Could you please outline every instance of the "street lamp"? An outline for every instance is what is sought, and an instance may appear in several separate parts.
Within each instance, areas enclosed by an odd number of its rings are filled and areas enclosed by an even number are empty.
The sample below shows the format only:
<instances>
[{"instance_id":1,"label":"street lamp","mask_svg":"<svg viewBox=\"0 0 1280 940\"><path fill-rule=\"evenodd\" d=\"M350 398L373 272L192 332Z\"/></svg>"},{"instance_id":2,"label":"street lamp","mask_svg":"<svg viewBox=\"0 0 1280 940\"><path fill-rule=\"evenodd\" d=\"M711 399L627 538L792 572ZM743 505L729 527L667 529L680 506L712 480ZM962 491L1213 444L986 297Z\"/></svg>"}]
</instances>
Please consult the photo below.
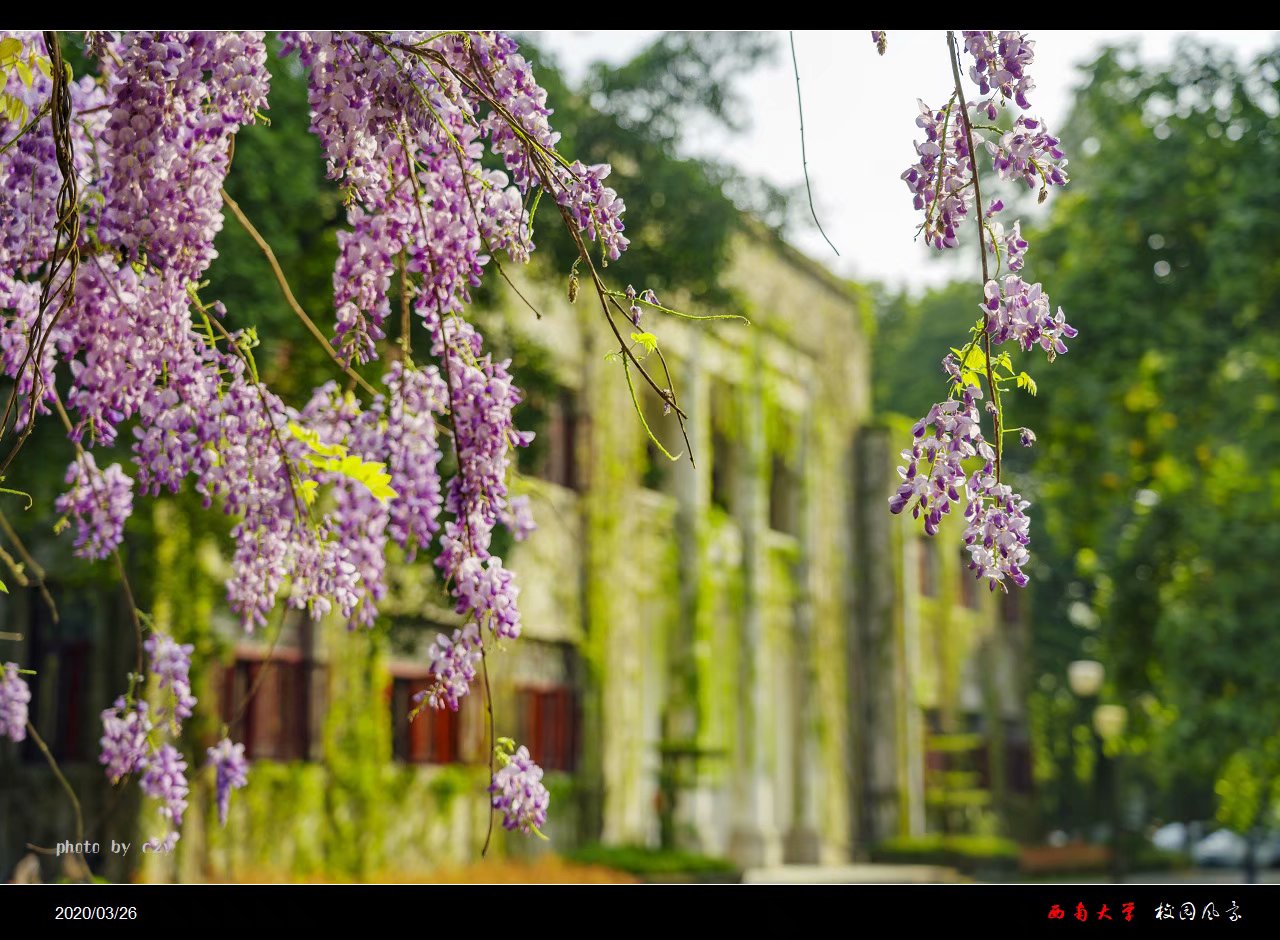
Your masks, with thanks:
<instances>
[{"instance_id":1,"label":"street lamp","mask_svg":"<svg viewBox=\"0 0 1280 940\"><path fill-rule=\"evenodd\" d=\"M1079 660L1071 662L1068 666L1068 682L1072 691L1078 698L1089 699L1098 695L1101 690L1105 675L1105 669L1102 663L1091 660Z\"/></svg>"},{"instance_id":2,"label":"street lamp","mask_svg":"<svg viewBox=\"0 0 1280 940\"><path fill-rule=\"evenodd\" d=\"M1119 737L1123 732L1127 722L1127 710L1123 705L1107 704L1096 707L1093 716L1094 729L1105 742L1109 742Z\"/></svg>"},{"instance_id":3,"label":"street lamp","mask_svg":"<svg viewBox=\"0 0 1280 940\"><path fill-rule=\"evenodd\" d=\"M1102 663L1092 660L1077 660L1069 663L1067 669L1068 685L1080 704L1079 717L1082 711L1087 725L1090 715L1090 707L1096 700L1101 691L1105 677L1105 669ZM1080 830L1086 830L1088 825L1097 819L1097 793L1095 776L1095 786L1089 798L1076 800L1075 805L1078 815L1075 821ZM1095 761L1100 750L1096 736L1092 732Z\"/></svg>"},{"instance_id":4,"label":"street lamp","mask_svg":"<svg viewBox=\"0 0 1280 940\"><path fill-rule=\"evenodd\" d=\"M1116 740L1122 735L1127 722L1127 711L1124 706L1116 704L1103 704L1094 709L1093 720L1094 729L1104 744L1103 755L1106 763L1110 803L1112 852L1111 857L1111 876L1114 883L1121 883L1124 877L1121 803L1122 792L1121 764L1119 755L1112 757L1107 755L1106 746Z\"/></svg>"}]
</instances>

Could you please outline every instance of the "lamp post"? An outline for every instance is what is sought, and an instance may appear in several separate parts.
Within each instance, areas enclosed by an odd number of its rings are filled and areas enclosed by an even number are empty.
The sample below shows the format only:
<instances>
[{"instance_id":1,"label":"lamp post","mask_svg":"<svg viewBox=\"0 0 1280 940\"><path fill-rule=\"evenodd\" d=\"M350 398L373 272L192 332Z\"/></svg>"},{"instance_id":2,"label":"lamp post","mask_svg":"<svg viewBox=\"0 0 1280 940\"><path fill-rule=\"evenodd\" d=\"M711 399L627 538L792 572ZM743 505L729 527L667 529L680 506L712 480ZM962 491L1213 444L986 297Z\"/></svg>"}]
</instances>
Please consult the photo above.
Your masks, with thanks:
<instances>
[{"instance_id":1,"label":"lamp post","mask_svg":"<svg viewBox=\"0 0 1280 940\"><path fill-rule=\"evenodd\" d=\"M1102 663L1092 660L1077 660L1069 663L1067 671L1068 684L1072 692L1081 704L1081 713L1088 717L1091 710L1089 706L1096 700L1101 691L1105 677L1105 669ZM1083 829L1086 824L1085 818L1089 813L1081 812L1077 824ZM1095 759L1099 750L1097 739L1090 725L1095 751ZM1093 801L1096 802L1096 784Z\"/></svg>"},{"instance_id":2,"label":"lamp post","mask_svg":"<svg viewBox=\"0 0 1280 940\"><path fill-rule=\"evenodd\" d=\"M1124 879L1122 817L1122 781L1120 756L1111 757L1106 754L1106 746L1115 741L1122 735L1127 721L1127 711L1124 706L1116 704L1098 705L1093 714L1094 729L1103 743L1103 756L1107 770L1107 782L1111 828L1111 875L1113 883L1121 883Z\"/></svg>"}]
</instances>

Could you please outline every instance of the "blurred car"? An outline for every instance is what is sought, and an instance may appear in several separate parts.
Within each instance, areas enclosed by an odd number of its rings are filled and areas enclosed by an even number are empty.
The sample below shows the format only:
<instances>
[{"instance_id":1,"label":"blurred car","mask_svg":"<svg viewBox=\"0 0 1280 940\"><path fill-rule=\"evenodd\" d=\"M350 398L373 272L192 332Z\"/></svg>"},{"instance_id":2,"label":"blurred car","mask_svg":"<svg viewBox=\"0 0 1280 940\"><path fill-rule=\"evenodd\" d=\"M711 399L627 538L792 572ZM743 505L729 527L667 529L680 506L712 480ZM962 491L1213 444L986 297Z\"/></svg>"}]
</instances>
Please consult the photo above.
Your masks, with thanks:
<instances>
[{"instance_id":1,"label":"blurred car","mask_svg":"<svg viewBox=\"0 0 1280 940\"><path fill-rule=\"evenodd\" d=\"M1165 851L1180 852L1185 850L1188 842L1188 828L1186 824L1179 822L1173 822L1158 828L1151 836L1151 842L1155 847Z\"/></svg>"},{"instance_id":2,"label":"blurred car","mask_svg":"<svg viewBox=\"0 0 1280 940\"><path fill-rule=\"evenodd\" d=\"M1228 829L1219 829L1195 844L1190 852L1194 865L1206 867L1244 867L1248 848L1248 838ZM1280 861L1280 838L1275 835L1257 837L1254 848L1256 865L1260 868L1270 867Z\"/></svg>"}]
</instances>

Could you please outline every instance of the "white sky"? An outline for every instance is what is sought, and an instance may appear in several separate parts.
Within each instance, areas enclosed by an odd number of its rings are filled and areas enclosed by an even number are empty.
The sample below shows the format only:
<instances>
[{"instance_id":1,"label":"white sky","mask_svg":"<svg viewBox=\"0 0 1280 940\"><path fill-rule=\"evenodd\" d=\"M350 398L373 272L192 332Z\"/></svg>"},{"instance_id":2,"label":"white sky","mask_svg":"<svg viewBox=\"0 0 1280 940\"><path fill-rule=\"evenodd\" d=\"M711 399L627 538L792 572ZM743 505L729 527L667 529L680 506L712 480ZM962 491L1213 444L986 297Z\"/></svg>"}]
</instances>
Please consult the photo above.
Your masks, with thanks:
<instances>
[{"instance_id":1,"label":"white sky","mask_svg":"<svg viewBox=\"0 0 1280 940\"><path fill-rule=\"evenodd\" d=\"M912 240L920 218L900 173L915 160L917 97L934 106L946 98L952 84L943 31L889 31L888 53L881 59L865 31L796 31L795 40L803 93L809 172L820 221L842 256L837 259L812 224L794 227L791 237L798 247L844 275L914 288L946 282L963 258L938 264L935 252ZM751 127L743 136L707 133L689 144L691 152L725 155L744 172L785 187L803 183L795 83L786 32L779 32L776 61L743 78L740 89L753 108ZM1104 42L1139 41L1143 59L1167 62L1179 32L1032 31L1028 37L1036 41L1036 59L1031 73L1037 89L1029 96L1033 110L1053 131L1063 124L1079 79L1076 65L1090 60ZM554 51L572 82L580 78L591 61L625 62L661 31L655 30L605 31L559 31L535 33L540 45ZM1228 46L1239 57L1248 58L1280 41L1280 31L1197 31L1195 35ZM1063 141L1069 159L1079 142Z\"/></svg>"}]
</instances>

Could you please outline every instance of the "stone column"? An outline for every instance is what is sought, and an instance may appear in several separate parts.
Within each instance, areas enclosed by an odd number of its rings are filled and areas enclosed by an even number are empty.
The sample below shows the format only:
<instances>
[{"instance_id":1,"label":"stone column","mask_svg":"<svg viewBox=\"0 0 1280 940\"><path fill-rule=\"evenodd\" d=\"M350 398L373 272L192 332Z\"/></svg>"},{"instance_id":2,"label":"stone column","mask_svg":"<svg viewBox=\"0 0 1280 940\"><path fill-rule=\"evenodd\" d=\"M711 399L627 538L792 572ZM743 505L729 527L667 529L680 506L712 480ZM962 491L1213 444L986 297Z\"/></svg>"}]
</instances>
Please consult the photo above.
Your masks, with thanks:
<instances>
[{"instance_id":1,"label":"stone column","mask_svg":"<svg viewBox=\"0 0 1280 940\"><path fill-rule=\"evenodd\" d=\"M785 844L785 861L798 864L816 864L820 859L821 842L819 836L816 791L820 769L816 755L814 699L818 686L814 660L813 629L814 610L812 585L814 548L813 501L815 467L811 467L813 410L810 406L800 417L797 448L793 458L796 471L796 534L799 550L793 577L797 593L794 609L793 691L791 816ZM811 403L814 398L814 382L811 375L805 401Z\"/></svg>"},{"instance_id":2,"label":"stone column","mask_svg":"<svg viewBox=\"0 0 1280 940\"><path fill-rule=\"evenodd\" d=\"M752 362L747 380L738 386L744 417L738 429L741 443L738 454L734 515L742 535L743 613L739 636L738 738L734 760L734 792L729 854L742 867L755 867L772 863L778 856L772 792L765 761L769 675L762 609L767 565L764 536L768 526L768 491L766 485L767 444L764 425L763 391L758 377L763 373L761 334L756 330L750 337Z\"/></svg>"}]
</instances>

